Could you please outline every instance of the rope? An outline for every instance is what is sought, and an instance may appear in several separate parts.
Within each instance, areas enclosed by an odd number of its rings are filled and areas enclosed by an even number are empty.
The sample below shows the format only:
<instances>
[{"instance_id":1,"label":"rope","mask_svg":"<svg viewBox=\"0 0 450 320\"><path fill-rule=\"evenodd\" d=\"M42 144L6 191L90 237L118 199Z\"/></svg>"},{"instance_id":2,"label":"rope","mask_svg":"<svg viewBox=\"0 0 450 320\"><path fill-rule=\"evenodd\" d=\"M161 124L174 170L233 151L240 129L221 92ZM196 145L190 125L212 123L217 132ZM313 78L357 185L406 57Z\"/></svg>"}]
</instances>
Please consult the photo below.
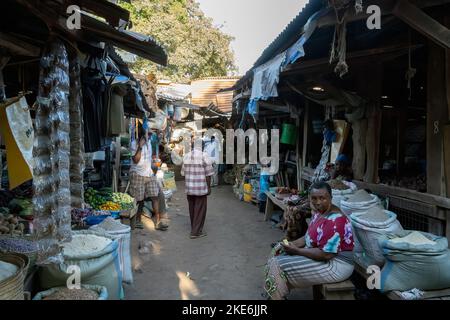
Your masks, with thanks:
<instances>
[{"instance_id":1,"label":"rope","mask_svg":"<svg viewBox=\"0 0 450 320\"><path fill-rule=\"evenodd\" d=\"M412 91L411 82L415 75L417 70L414 68L412 68L411 58L412 54L411 45L411 34L409 31L409 39L410 45L408 51L408 68L406 72L405 77L407 81L407 87L409 90L409 95L408 100L411 100L412 95Z\"/></svg>"}]
</instances>

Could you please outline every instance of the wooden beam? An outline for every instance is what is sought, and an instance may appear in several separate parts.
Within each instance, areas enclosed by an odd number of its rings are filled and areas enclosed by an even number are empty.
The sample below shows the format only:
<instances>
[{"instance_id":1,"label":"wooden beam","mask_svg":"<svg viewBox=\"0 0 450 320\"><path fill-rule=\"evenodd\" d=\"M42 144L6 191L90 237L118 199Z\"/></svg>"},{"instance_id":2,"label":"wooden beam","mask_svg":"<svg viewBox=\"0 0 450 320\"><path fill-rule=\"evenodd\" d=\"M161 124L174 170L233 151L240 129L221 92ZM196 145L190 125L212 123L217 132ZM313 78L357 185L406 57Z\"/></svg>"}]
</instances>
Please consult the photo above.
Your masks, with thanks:
<instances>
[{"instance_id":1,"label":"wooden beam","mask_svg":"<svg viewBox=\"0 0 450 320\"><path fill-rule=\"evenodd\" d=\"M450 209L450 198L444 197L439 196L427 193L423 193L413 190L381 184L368 183L361 181L357 180L353 180L359 189L368 189L377 194L381 196L387 196L392 195L426 203L428 204L435 205L442 208Z\"/></svg>"},{"instance_id":2,"label":"wooden beam","mask_svg":"<svg viewBox=\"0 0 450 320\"><path fill-rule=\"evenodd\" d=\"M450 30L428 15L420 9L410 3L406 0L399 0L393 11L393 14L406 23L412 28L416 30L424 35L437 44L445 48L450 48Z\"/></svg>"},{"instance_id":3,"label":"wooden beam","mask_svg":"<svg viewBox=\"0 0 450 320\"><path fill-rule=\"evenodd\" d=\"M306 100L305 103L305 109L303 125L303 138L302 157L302 161L303 167L307 167L307 161L308 141L309 121L309 117L310 101Z\"/></svg>"},{"instance_id":4,"label":"wooden beam","mask_svg":"<svg viewBox=\"0 0 450 320\"><path fill-rule=\"evenodd\" d=\"M394 12L398 3L398 0L374 0L366 5L374 5L378 6L381 10L381 15L383 16L391 14L394 14ZM330 8L326 14L319 18L318 27L326 27L335 25L336 21L336 15L334 9ZM428 1L418 0L411 0L410 2L415 5L419 8L424 8L443 5L450 3L450 0L432 0ZM354 14L354 6L349 6L345 13L347 19L347 23L360 20L367 19L370 15L364 11L357 15ZM302 34L306 31L302 28Z\"/></svg>"},{"instance_id":5,"label":"wooden beam","mask_svg":"<svg viewBox=\"0 0 450 320\"><path fill-rule=\"evenodd\" d=\"M271 110L284 113L290 113L289 107L284 105L278 105L274 104L264 101L258 101L259 106L262 107L268 108Z\"/></svg>"},{"instance_id":6,"label":"wooden beam","mask_svg":"<svg viewBox=\"0 0 450 320\"><path fill-rule=\"evenodd\" d=\"M367 64L369 58L370 59L380 62L382 60L389 59L389 60L408 53L409 49L413 51L424 46L420 44L412 45L407 43L399 44L376 48L351 52L347 53L346 61L350 64L358 63L358 58L362 64ZM305 60L300 63L288 65L281 74L282 76L292 74L303 73L311 68L313 72L315 68L322 68L326 67L333 71L333 66L329 62L329 57L325 57L325 58Z\"/></svg>"},{"instance_id":7,"label":"wooden beam","mask_svg":"<svg viewBox=\"0 0 450 320\"><path fill-rule=\"evenodd\" d=\"M296 144L296 169L297 177L297 189L303 191L303 187L301 175L302 175L302 163L300 153L301 146L300 145L300 115L297 115L296 120L297 139Z\"/></svg>"},{"instance_id":8,"label":"wooden beam","mask_svg":"<svg viewBox=\"0 0 450 320\"><path fill-rule=\"evenodd\" d=\"M427 80L427 159L427 192L436 195L444 195L443 189L444 185L443 147L444 131L444 126L448 120L448 115L446 91L445 82L446 84L445 65L445 50L429 40Z\"/></svg>"},{"instance_id":9,"label":"wooden beam","mask_svg":"<svg viewBox=\"0 0 450 320\"><path fill-rule=\"evenodd\" d=\"M377 65L373 64L368 70L370 76L371 74L370 82L368 83L370 86L368 91L369 99L367 110L368 121L367 134L365 143L367 156L367 160L366 171L364 177L364 182L374 183L378 182L379 150L382 114L381 107L382 84L383 76L382 74L383 70L382 65Z\"/></svg>"},{"instance_id":10,"label":"wooden beam","mask_svg":"<svg viewBox=\"0 0 450 320\"><path fill-rule=\"evenodd\" d=\"M251 92L252 91L248 90L244 92L242 92L233 97L233 103L240 99L247 99L251 96Z\"/></svg>"},{"instance_id":11,"label":"wooden beam","mask_svg":"<svg viewBox=\"0 0 450 320\"><path fill-rule=\"evenodd\" d=\"M450 124L449 124L444 127L444 144L443 142L444 148L444 162L445 178L446 196L450 198Z\"/></svg>"},{"instance_id":12,"label":"wooden beam","mask_svg":"<svg viewBox=\"0 0 450 320\"><path fill-rule=\"evenodd\" d=\"M35 57L40 57L40 48L23 41L18 38L2 32L0 32L0 47L3 47L11 51L11 53L19 55Z\"/></svg>"}]
</instances>

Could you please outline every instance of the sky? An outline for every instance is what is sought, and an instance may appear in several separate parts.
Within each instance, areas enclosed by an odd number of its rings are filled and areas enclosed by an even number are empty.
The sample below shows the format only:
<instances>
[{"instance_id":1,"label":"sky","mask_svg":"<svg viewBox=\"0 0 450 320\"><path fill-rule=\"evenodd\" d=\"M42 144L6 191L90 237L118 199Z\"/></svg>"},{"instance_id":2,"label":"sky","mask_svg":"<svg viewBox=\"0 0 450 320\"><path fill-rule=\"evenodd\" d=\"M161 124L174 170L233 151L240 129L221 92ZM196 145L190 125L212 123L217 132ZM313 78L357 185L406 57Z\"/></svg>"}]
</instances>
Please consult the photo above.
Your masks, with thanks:
<instances>
[{"instance_id":1,"label":"sky","mask_svg":"<svg viewBox=\"0 0 450 320\"><path fill-rule=\"evenodd\" d=\"M232 48L235 53L236 63L239 69L239 75L243 75L251 68L262 52L284 29L289 23L301 10L304 6L307 0L196 0L200 3L200 7L206 16L213 18L215 25L223 25L222 30L236 39L232 42Z\"/></svg>"}]
</instances>

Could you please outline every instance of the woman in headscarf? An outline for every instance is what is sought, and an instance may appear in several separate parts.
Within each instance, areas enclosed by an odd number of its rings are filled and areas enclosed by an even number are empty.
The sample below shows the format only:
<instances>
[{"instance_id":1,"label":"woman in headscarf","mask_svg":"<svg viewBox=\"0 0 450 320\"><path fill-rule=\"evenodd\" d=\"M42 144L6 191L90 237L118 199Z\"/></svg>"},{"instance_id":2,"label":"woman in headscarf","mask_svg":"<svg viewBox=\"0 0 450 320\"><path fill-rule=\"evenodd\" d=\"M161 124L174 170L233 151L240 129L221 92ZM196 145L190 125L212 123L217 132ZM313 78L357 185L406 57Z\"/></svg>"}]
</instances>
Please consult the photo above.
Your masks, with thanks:
<instances>
[{"instance_id":1,"label":"woman in headscarf","mask_svg":"<svg viewBox=\"0 0 450 320\"><path fill-rule=\"evenodd\" d=\"M270 258L266 267L265 290L269 297L274 300L285 299L291 288L299 288L308 287L319 284L341 282L349 278L353 271L353 236L351 224L347 217L337 207L332 204L332 194L330 186L322 181L312 185L310 189L310 203L312 211L312 218L305 236L295 241L276 245L273 250L273 257Z\"/></svg>"}]
</instances>

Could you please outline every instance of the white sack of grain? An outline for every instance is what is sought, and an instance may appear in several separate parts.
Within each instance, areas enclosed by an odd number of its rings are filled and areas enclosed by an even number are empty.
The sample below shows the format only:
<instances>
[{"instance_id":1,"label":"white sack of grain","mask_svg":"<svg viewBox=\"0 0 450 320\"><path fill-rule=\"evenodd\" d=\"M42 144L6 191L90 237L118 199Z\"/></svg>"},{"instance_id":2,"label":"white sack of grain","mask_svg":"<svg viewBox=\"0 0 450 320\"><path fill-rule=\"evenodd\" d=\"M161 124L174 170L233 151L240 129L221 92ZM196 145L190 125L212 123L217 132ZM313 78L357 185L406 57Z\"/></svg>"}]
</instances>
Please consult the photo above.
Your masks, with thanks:
<instances>
[{"instance_id":1,"label":"white sack of grain","mask_svg":"<svg viewBox=\"0 0 450 320\"><path fill-rule=\"evenodd\" d=\"M82 231L74 231L72 237L74 240L70 243L66 243L63 248L64 258L64 262L59 264L52 264L43 266L40 270L39 278L42 289L49 289L55 287L67 285L67 279L71 274L67 273L70 266L79 266L81 273L81 285L97 285L106 287L108 291L108 298L114 300L123 299L122 274L119 264L118 241L104 232L88 230Z\"/></svg>"},{"instance_id":2,"label":"white sack of grain","mask_svg":"<svg viewBox=\"0 0 450 320\"><path fill-rule=\"evenodd\" d=\"M367 193L365 190L358 190L353 194L349 196L345 196L340 203L340 207L344 214L348 216L355 214L366 212L366 211L375 206L380 206L381 204L380 199L376 195Z\"/></svg>"},{"instance_id":3,"label":"white sack of grain","mask_svg":"<svg viewBox=\"0 0 450 320\"><path fill-rule=\"evenodd\" d=\"M398 232L404 230L397 219L397 215L394 213L380 208L377 206L366 211L351 215L350 218L354 233L355 242L358 242L362 249L363 255L367 263L380 266L383 266L385 259L378 242L380 236L390 233Z\"/></svg>"},{"instance_id":4,"label":"white sack of grain","mask_svg":"<svg viewBox=\"0 0 450 320\"><path fill-rule=\"evenodd\" d=\"M122 281L129 284L133 284L133 278L131 258L131 227L123 224L119 221L112 218L108 216L103 222L98 225L92 226L89 230L102 230L111 236L118 241L118 245L120 267L122 274Z\"/></svg>"},{"instance_id":5,"label":"white sack of grain","mask_svg":"<svg viewBox=\"0 0 450 320\"><path fill-rule=\"evenodd\" d=\"M450 287L450 252L448 249L448 241L446 237L441 237L433 234L417 231L406 230L399 232L385 235L379 238L379 244L383 251L386 261L381 273L381 290L385 292L394 290L405 291L415 288L422 290L438 290Z\"/></svg>"}]
</instances>

